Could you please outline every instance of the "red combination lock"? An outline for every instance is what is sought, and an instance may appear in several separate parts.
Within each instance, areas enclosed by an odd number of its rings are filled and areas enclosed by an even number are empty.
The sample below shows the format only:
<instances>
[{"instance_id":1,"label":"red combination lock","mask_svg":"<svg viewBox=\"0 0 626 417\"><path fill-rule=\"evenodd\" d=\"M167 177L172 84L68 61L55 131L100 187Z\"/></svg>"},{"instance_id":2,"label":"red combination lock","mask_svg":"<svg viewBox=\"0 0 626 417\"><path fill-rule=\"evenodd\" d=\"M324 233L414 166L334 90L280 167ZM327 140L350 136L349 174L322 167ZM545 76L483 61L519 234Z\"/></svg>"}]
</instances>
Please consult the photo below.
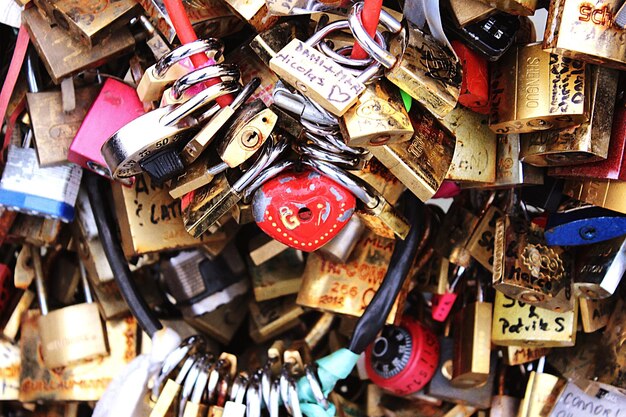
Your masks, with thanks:
<instances>
[{"instance_id":1,"label":"red combination lock","mask_svg":"<svg viewBox=\"0 0 626 417\"><path fill-rule=\"evenodd\" d=\"M366 370L369 378L377 385L384 389L397 395L407 395L419 391L430 381L436 371L439 359L439 341L433 332L414 319L405 316L399 326L386 326L379 337L366 350Z\"/></svg>"}]
</instances>

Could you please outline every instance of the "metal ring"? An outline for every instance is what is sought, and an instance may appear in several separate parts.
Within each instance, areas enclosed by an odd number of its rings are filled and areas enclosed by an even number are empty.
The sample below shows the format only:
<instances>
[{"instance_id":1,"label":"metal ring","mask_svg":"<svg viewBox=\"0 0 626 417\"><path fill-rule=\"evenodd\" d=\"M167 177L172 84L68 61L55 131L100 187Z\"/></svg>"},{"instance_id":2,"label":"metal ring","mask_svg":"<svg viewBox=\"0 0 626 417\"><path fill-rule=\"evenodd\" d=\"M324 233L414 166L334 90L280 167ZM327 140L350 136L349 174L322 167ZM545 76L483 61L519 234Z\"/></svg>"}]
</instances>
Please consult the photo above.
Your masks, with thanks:
<instances>
[{"instance_id":1,"label":"metal ring","mask_svg":"<svg viewBox=\"0 0 626 417\"><path fill-rule=\"evenodd\" d=\"M290 403L289 390L289 382L290 377L289 364L285 363L281 369L280 380L279 386L280 396L285 407L288 413L293 416L293 410Z\"/></svg>"},{"instance_id":2,"label":"metal ring","mask_svg":"<svg viewBox=\"0 0 626 417\"><path fill-rule=\"evenodd\" d=\"M177 48L163 56L155 65L155 74L157 78L163 78L169 69L176 63L184 59L192 56L198 53L205 53L209 51L215 51L214 57L217 61L222 54L224 49L223 43L217 39L213 38L209 38L207 39L200 39L190 43L188 43Z\"/></svg>"},{"instance_id":3,"label":"metal ring","mask_svg":"<svg viewBox=\"0 0 626 417\"><path fill-rule=\"evenodd\" d=\"M371 187L367 187L367 185L363 180L348 173L333 165L323 161L306 158L302 162L320 173L327 176L349 190L369 208L375 208L381 203L378 195L372 191Z\"/></svg>"},{"instance_id":4,"label":"metal ring","mask_svg":"<svg viewBox=\"0 0 626 417\"><path fill-rule=\"evenodd\" d=\"M316 364L306 364L305 367L305 374L311 388L313 395L316 400L325 410L329 409L330 405L326 397L323 392L322 384L319 377Z\"/></svg>"},{"instance_id":5,"label":"metal ring","mask_svg":"<svg viewBox=\"0 0 626 417\"><path fill-rule=\"evenodd\" d=\"M292 412L293 417L302 417L302 415L297 389L297 385L295 381L291 379L288 386L288 393L289 402Z\"/></svg>"},{"instance_id":6,"label":"metal ring","mask_svg":"<svg viewBox=\"0 0 626 417\"><path fill-rule=\"evenodd\" d=\"M245 190L256 177L267 167L288 147L289 143L285 137L282 137L278 142L274 144L270 137L265 143L258 158L250 169L244 173L232 187L232 190L236 193L240 193Z\"/></svg>"},{"instance_id":7,"label":"metal ring","mask_svg":"<svg viewBox=\"0 0 626 417\"><path fill-rule=\"evenodd\" d=\"M351 170L358 169L361 162L359 158L344 155L337 153L331 152L314 145L297 145L297 149L300 154L310 159L321 160L339 167L345 169Z\"/></svg>"},{"instance_id":8,"label":"metal ring","mask_svg":"<svg viewBox=\"0 0 626 417\"><path fill-rule=\"evenodd\" d=\"M260 387L260 381L256 373L251 379L246 394L246 417L260 417L261 413L262 399Z\"/></svg>"},{"instance_id":9,"label":"metal ring","mask_svg":"<svg viewBox=\"0 0 626 417\"><path fill-rule=\"evenodd\" d=\"M319 125L303 119L299 120L306 131L310 134L319 136L336 135L340 133L339 126L335 126Z\"/></svg>"},{"instance_id":10,"label":"metal ring","mask_svg":"<svg viewBox=\"0 0 626 417\"><path fill-rule=\"evenodd\" d=\"M154 382L151 392L152 397L156 402L156 399L159 395L162 384L172 371L181 364L182 361L194 350L206 344L206 340L203 336L193 335L182 341L178 347L167 355L164 361L160 371Z\"/></svg>"},{"instance_id":11,"label":"metal ring","mask_svg":"<svg viewBox=\"0 0 626 417\"><path fill-rule=\"evenodd\" d=\"M174 99L178 100L186 90L193 86L213 78L222 78L222 81L237 81L240 77L240 71L237 65L231 64L218 64L205 67L192 71L176 80L171 89L171 94Z\"/></svg>"},{"instance_id":12,"label":"metal ring","mask_svg":"<svg viewBox=\"0 0 626 417\"><path fill-rule=\"evenodd\" d=\"M397 63L397 57L392 54L387 50L381 47L369 34L365 29L361 20L361 13L363 6L363 2L355 3L350 11L348 19L350 29L353 35L361 47L371 56L377 61L387 68L391 68Z\"/></svg>"},{"instance_id":13,"label":"metal ring","mask_svg":"<svg viewBox=\"0 0 626 417\"><path fill-rule=\"evenodd\" d=\"M210 376L207 385L207 390L209 401L212 401L215 396L219 380L221 375L220 370L224 365L225 361L222 359L218 359L213 365L210 372Z\"/></svg>"},{"instance_id":14,"label":"metal ring","mask_svg":"<svg viewBox=\"0 0 626 417\"><path fill-rule=\"evenodd\" d=\"M197 361L195 362L184 379L184 383L181 390L180 398L178 404L178 410L176 414L179 417L183 417L184 410L187 403L192 393L193 389L200 374L202 365L203 363L204 357L202 357Z\"/></svg>"},{"instance_id":15,"label":"metal ring","mask_svg":"<svg viewBox=\"0 0 626 417\"><path fill-rule=\"evenodd\" d=\"M270 417L280 417L280 384L279 380L274 380L272 383L270 393L270 399L268 407Z\"/></svg>"},{"instance_id":16,"label":"metal ring","mask_svg":"<svg viewBox=\"0 0 626 417\"><path fill-rule=\"evenodd\" d=\"M209 379L209 370L208 368L209 364L208 359L206 356L201 359L201 364L199 365L200 371L198 376L194 385L193 391L191 395L189 400L194 403L199 404L202 399L203 393Z\"/></svg>"},{"instance_id":17,"label":"metal ring","mask_svg":"<svg viewBox=\"0 0 626 417\"><path fill-rule=\"evenodd\" d=\"M341 51L351 52L352 47L346 47L339 49L336 51L332 49L328 42L324 40L318 44L318 48L327 56L332 59L339 64L343 66L352 67L356 67L352 69L347 68L345 69L353 71L357 68L362 68L367 66L371 64L374 59L370 57L366 59L354 59L347 55L343 55Z\"/></svg>"},{"instance_id":18,"label":"metal ring","mask_svg":"<svg viewBox=\"0 0 626 417\"><path fill-rule=\"evenodd\" d=\"M269 410L270 404L270 394L272 382L272 376L271 363L268 358L268 361L263 368L261 372L261 390L264 402ZM245 204L245 195L246 191L242 200ZM263 174L261 172L260 176Z\"/></svg>"},{"instance_id":19,"label":"metal ring","mask_svg":"<svg viewBox=\"0 0 626 417\"><path fill-rule=\"evenodd\" d=\"M171 126L176 124L184 118L208 105L216 99L224 95L234 93L240 89L240 85L236 82L229 81L225 81L209 87L190 98L189 100L175 107L160 119L161 123L166 126Z\"/></svg>"},{"instance_id":20,"label":"metal ring","mask_svg":"<svg viewBox=\"0 0 626 417\"><path fill-rule=\"evenodd\" d=\"M235 379L231 387L230 398L231 401L242 404L245 397L245 393L249 380L248 376L246 372L240 372Z\"/></svg>"},{"instance_id":21,"label":"metal ring","mask_svg":"<svg viewBox=\"0 0 626 417\"><path fill-rule=\"evenodd\" d=\"M250 203L255 192L265 183L272 178L294 165L294 162L289 160L285 160L265 168L245 190L243 194L242 201L245 203Z\"/></svg>"}]
</instances>

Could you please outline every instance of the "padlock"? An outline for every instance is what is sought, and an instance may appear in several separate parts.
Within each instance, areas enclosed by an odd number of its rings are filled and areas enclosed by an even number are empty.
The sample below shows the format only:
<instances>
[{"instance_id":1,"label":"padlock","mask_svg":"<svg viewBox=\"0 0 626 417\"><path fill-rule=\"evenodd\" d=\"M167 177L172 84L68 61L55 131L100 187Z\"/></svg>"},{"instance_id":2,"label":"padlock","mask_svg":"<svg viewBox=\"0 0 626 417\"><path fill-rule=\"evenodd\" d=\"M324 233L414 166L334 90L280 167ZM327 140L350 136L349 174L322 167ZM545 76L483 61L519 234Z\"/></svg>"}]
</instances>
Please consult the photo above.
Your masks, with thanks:
<instances>
[{"instance_id":1,"label":"padlock","mask_svg":"<svg viewBox=\"0 0 626 417\"><path fill-rule=\"evenodd\" d=\"M626 238L622 236L603 242L577 248L576 259L576 263L574 275L574 290L576 295L581 295L593 299L603 299L611 296L616 290L626 269Z\"/></svg>"},{"instance_id":2,"label":"padlock","mask_svg":"<svg viewBox=\"0 0 626 417\"><path fill-rule=\"evenodd\" d=\"M490 61L497 61L513 46L516 41L516 37L520 35L520 18L506 13L499 12L489 16L482 20L460 28L451 25L446 28L455 35L465 41L468 47L473 49L486 59ZM535 42L534 36L528 42Z\"/></svg>"},{"instance_id":3,"label":"padlock","mask_svg":"<svg viewBox=\"0 0 626 417\"><path fill-rule=\"evenodd\" d=\"M588 121L590 114L590 98L588 92L589 84L586 64L582 61L563 57L543 51L540 43L512 48L491 71L491 110L489 120L489 127L498 134L517 133L525 133L542 130L571 127Z\"/></svg>"},{"instance_id":4,"label":"padlock","mask_svg":"<svg viewBox=\"0 0 626 417\"><path fill-rule=\"evenodd\" d=\"M545 233L546 241L549 245L560 245L565 246L588 245L605 241L626 234L626 219L623 215L576 200L569 200L562 204L556 213L550 213L547 220Z\"/></svg>"},{"instance_id":5,"label":"padlock","mask_svg":"<svg viewBox=\"0 0 626 417\"><path fill-rule=\"evenodd\" d=\"M350 25L347 20L341 20L326 26L316 33L304 43L298 39L293 39L274 56L270 59L269 66L281 78L321 106L326 110L336 116L343 116L357 101L366 88L364 83L372 77L379 67L376 63L372 64L356 77L333 59L314 48L326 36L333 31L341 29L347 29ZM381 23L389 23L389 20L385 19L388 15L384 15ZM377 39L382 40L381 35Z\"/></svg>"},{"instance_id":6,"label":"padlock","mask_svg":"<svg viewBox=\"0 0 626 417\"><path fill-rule=\"evenodd\" d=\"M445 290L441 293L434 293L431 299L432 309L432 319L439 322L445 322L447 319L454 305L458 295L455 291L457 286L462 278L465 271L465 267L459 266L455 266L452 273L453 279L451 283L448 283L448 276L449 270L445 271L445 275L442 274L443 270L450 263L442 257L442 261L440 265L440 274L445 276Z\"/></svg>"},{"instance_id":7,"label":"padlock","mask_svg":"<svg viewBox=\"0 0 626 417\"><path fill-rule=\"evenodd\" d=\"M181 202L181 207L185 228L192 236L199 237L222 217L230 212L233 207L242 199L244 191L257 177L262 176L262 170L271 164L286 148L288 144L286 138L280 138L275 142L271 137L262 147L258 157L251 167L231 185L224 174L215 177L211 183L184 196ZM255 220L259 214L255 212Z\"/></svg>"},{"instance_id":8,"label":"padlock","mask_svg":"<svg viewBox=\"0 0 626 417\"><path fill-rule=\"evenodd\" d=\"M487 117L461 107L457 107L440 120L442 127L457 139L453 157L447 174L445 178L450 180L471 182L492 183L496 181L496 163L497 143L496 136L488 127L486 122Z\"/></svg>"},{"instance_id":9,"label":"padlock","mask_svg":"<svg viewBox=\"0 0 626 417\"><path fill-rule=\"evenodd\" d=\"M600 207L615 211L622 214L626 214L626 207L622 198L623 194L626 190L625 183L621 181L611 180L570 180L565 182L564 189L564 194L581 201Z\"/></svg>"},{"instance_id":10,"label":"padlock","mask_svg":"<svg viewBox=\"0 0 626 417\"><path fill-rule=\"evenodd\" d=\"M24 24L36 49L45 65L48 72L54 83L59 84L61 80L77 74L85 70L97 67L105 60L119 56L131 50L135 44L135 40L128 28L120 28L113 32L99 43L91 48L75 40L62 28L58 26L51 26L40 13L38 9L33 7L24 11L23 18Z\"/></svg>"},{"instance_id":11,"label":"padlock","mask_svg":"<svg viewBox=\"0 0 626 417\"><path fill-rule=\"evenodd\" d=\"M433 116L415 106L409 114L415 133L410 141L391 145L368 147L369 151L414 194L422 201L430 199L441 185L448 171L454 153L455 145L454 137L441 129Z\"/></svg>"},{"instance_id":12,"label":"padlock","mask_svg":"<svg viewBox=\"0 0 626 417\"><path fill-rule=\"evenodd\" d=\"M109 137L129 122L144 114L143 105L139 100L134 88L126 84L111 78L107 78L75 135L69 147L67 159L73 162L108 178L112 177L110 173L100 151L103 144Z\"/></svg>"},{"instance_id":13,"label":"padlock","mask_svg":"<svg viewBox=\"0 0 626 417\"><path fill-rule=\"evenodd\" d=\"M600 299L598 300L588 298L584 296L580 296L578 301L580 306L580 320L583 332L588 333L592 333L607 326L608 323L615 304L615 299L611 298Z\"/></svg>"},{"instance_id":14,"label":"padlock","mask_svg":"<svg viewBox=\"0 0 626 417\"><path fill-rule=\"evenodd\" d=\"M186 74L192 70L191 66L186 60L196 53L206 53L208 57L214 61L219 59L223 52L223 44L216 39L208 38L185 44L162 56L157 63L146 69L136 87L139 100L143 102L149 102L159 100L167 86Z\"/></svg>"},{"instance_id":15,"label":"padlock","mask_svg":"<svg viewBox=\"0 0 626 417\"><path fill-rule=\"evenodd\" d=\"M578 310L576 304L574 310L565 312L557 312L533 306L511 298L496 290L494 305L492 332L492 342L496 345L501 346L548 347L571 346L575 345Z\"/></svg>"},{"instance_id":16,"label":"padlock","mask_svg":"<svg viewBox=\"0 0 626 417\"><path fill-rule=\"evenodd\" d=\"M43 168L39 166L35 150L28 147L18 147L14 145L9 145L6 162L0 183L0 205L4 206L11 210L25 212L30 214L69 222L73 220L75 212L74 208L82 175L82 169L76 165L68 163L59 166ZM27 136L25 146L30 142Z\"/></svg>"},{"instance_id":17,"label":"padlock","mask_svg":"<svg viewBox=\"0 0 626 417\"><path fill-rule=\"evenodd\" d=\"M436 254L434 254L430 259L418 272L414 277L415 279L415 288L422 292L429 292L433 294L445 294L449 289L449 277L450 265L449 261L445 258Z\"/></svg>"},{"instance_id":18,"label":"padlock","mask_svg":"<svg viewBox=\"0 0 626 417\"><path fill-rule=\"evenodd\" d=\"M417 26L410 22L405 22L398 33L391 41L389 45L389 61L382 63L387 69L385 77L411 96L437 118L442 118L455 107L459 97L462 77L461 65L451 49L441 44L431 36L421 31ZM365 32L362 38L366 38Z\"/></svg>"},{"instance_id":19,"label":"padlock","mask_svg":"<svg viewBox=\"0 0 626 417\"><path fill-rule=\"evenodd\" d=\"M174 81L172 86L164 90L160 100L160 107L164 107L175 104L181 104L187 101L200 91L207 88L205 82L214 78L218 78L224 81L234 82L239 81L241 75L238 66L231 64L218 64L214 64L201 67L195 70L191 69L188 73L184 74ZM213 114L218 108L213 108L209 114ZM209 60L209 64L215 61ZM213 46L214 50L219 47ZM220 42L219 48L222 47Z\"/></svg>"},{"instance_id":20,"label":"padlock","mask_svg":"<svg viewBox=\"0 0 626 417\"><path fill-rule=\"evenodd\" d=\"M235 276L222 258L210 259L198 249L193 251L184 251L177 255L161 262L161 266L166 287L176 301L176 305L181 311L183 316L190 317L198 316L208 313L242 295L246 293L249 289L248 281Z\"/></svg>"},{"instance_id":21,"label":"padlock","mask_svg":"<svg viewBox=\"0 0 626 417\"><path fill-rule=\"evenodd\" d=\"M572 284L573 274L573 261L571 253L559 246L548 246L543 235L543 228L532 222L508 214L496 221L493 273L493 284L494 288L513 298L536 306L559 311L571 311L574 307L574 300Z\"/></svg>"},{"instance_id":22,"label":"padlock","mask_svg":"<svg viewBox=\"0 0 626 417\"><path fill-rule=\"evenodd\" d=\"M60 248L67 237L64 236L61 220L39 217L23 214L18 214L7 238L10 241L21 243L29 243L35 246L42 247Z\"/></svg>"},{"instance_id":23,"label":"padlock","mask_svg":"<svg viewBox=\"0 0 626 417\"><path fill-rule=\"evenodd\" d=\"M504 363L509 366L524 364L538 360L540 358L549 354L552 348L530 347L524 347L511 345L503 348ZM569 348L563 348L559 351Z\"/></svg>"},{"instance_id":24,"label":"padlock","mask_svg":"<svg viewBox=\"0 0 626 417\"><path fill-rule=\"evenodd\" d=\"M301 251L290 248L288 248L260 265L254 265L248 262L248 270L252 283L254 296L257 302L264 301L288 295L297 293L301 285L304 268L304 260Z\"/></svg>"},{"instance_id":25,"label":"padlock","mask_svg":"<svg viewBox=\"0 0 626 417\"><path fill-rule=\"evenodd\" d=\"M423 324L409 317L405 317L399 326L388 326L384 328L382 334L366 349L366 364L367 374L374 383L384 389L397 395L404 396L419 391L429 382L436 370L439 357L439 343L433 332Z\"/></svg>"},{"instance_id":26,"label":"padlock","mask_svg":"<svg viewBox=\"0 0 626 417\"><path fill-rule=\"evenodd\" d=\"M38 248L32 250L32 258L35 271L35 279L38 298L42 315L38 320L39 330L41 334L41 346L43 359L46 366L51 369L65 366L85 360L107 355L109 350L106 336L97 306L92 299L84 268L80 268L81 272L81 278L85 299L84 303L58 309L52 312L48 311L41 258Z\"/></svg>"},{"instance_id":27,"label":"padlock","mask_svg":"<svg viewBox=\"0 0 626 417\"><path fill-rule=\"evenodd\" d=\"M402 102L397 87L391 86L383 80L376 83L368 85L359 98L359 102L348 110L340 120L340 127L347 144L351 146L377 146L405 142L410 140L414 132L411 122Z\"/></svg>"},{"instance_id":28,"label":"padlock","mask_svg":"<svg viewBox=\"0 0 626 417\"><path fill-rule=\"evenodd\" d=\"M164 417L179 394L182 388L182 386L194 364L202 356L198 353L194 353L189 356L182 356L177 362L180 362L180 368L176 371L167 373L163 379L168 378L161 392L153 390L153 400L156 401L149 416L152 417ZM178 353L176 350L172 353ZM174 366L179 365L175 363Z\"/></svg>"},{"instance_id":29,"label":"padlock","mask_svg":"<svg viewBox=\"0 0 626 417\"><path fill-rule=\"evenodd\" d=\"M311 253L307 259L306 265L302 278L302 284L298 293L297 303L303 306L329 312L360 317L382 282L394 247L394 241L380 237L370 232L366 232L359 240L355 248L345 264L334 262L315 253ZM400 318L400 313L406 297L406 291L402 291L387 319L387 323L393 323Z\"/></svg>"},{"instance_id":30,"label":"padlock","mask_svg":"<svg viewBox=\"0 0 626 417\"><path fill-rule=\"evenodd\" d=\"M479 409L486 409L491 406L492 396L496 373L497 357L493 351L490 360L490 366L489 377L486 383L479 387L463 388L458 388L452 385L450 380L453 372L453 359L454 353L453 340L447 337L439 338L440 354L440 359L433 377L430 382L425 391L427 395L446 401L478 408Z\"/></svg>"},{"instance_id":31,"label":"padlock","mask_svg":"<svg viewBox=\"0 0 626 417\"><path fill-rule=\"evenodd\" d=\"M451 43L461 63L463 76L459 98L459 103L464 106L478 113L485 114L489 114L489 74L487 61L476 53L469 49L466 45L459 41L454 40Z\"/></svg>"},{"instance_id":32,"label":"padlock","mask_svg":"<svg viewBox=\"0 0 626 417\"><path fill-rule=\"evenodd\" d=\"M521 402L518 417L537 417L542 415L542 411L544 407L550 407L554 399L552 393L553 389L559 384L559 379L557 376L542 372L545 362L545 356L538 361L536 369L530 373L524 397Z\"/></svg>"},{"instance_id":33,"label":"padlock","mask_svg":"<svg viewBox=\"0 0 626 417\"><path fill-rule=\"evenodd\" d=\"M626 144L626 101L620 99L613 113L613 121L609 145L607 155L607 159L603 161L575 166L566 166L550 168L547 174L559 177L573 178L606 179L613 179L626 180L626 162L623 157Z\"/></svg>"},{"instance_id":34,"label":"padlock","mask_svg":"<svg viewBox=\"0 0 626 417\"><path fill-rule=\"evenodd\" d=\"M496 229L496 221L503 216L503 211L494 205L490 205L481 217L467 244L467 248L471 256L490 272L493 272L495 235Z\"/></svg>"},{"instance_id":35,"label":"padlock","mask_svg":"<svg viewBox=\"0 0 626 417\"><path fill-rule=\"evenodd\" d=\"M492 14L496 13L496 9L483 3L478 0L471 0L467 1L461 0L450 0L448 6L452 16L460 28L476 22L483 20Z\"/></svg>"},{"instance_id":36,"label":"padlock","mask_svg":"<svg viewBox=\"0 0 626 417\"><path fill-rule=\"evenodd\" d=\"M250 301L249 306L251 319L249 325L250 337L257 343L264 343L297 326L301 323L300 317L304 312L303 308L296 304L293 295L261 302Z\"/></svg>"},{"instance_id":37,"label":"padlock","mask_svg":"<svg viewBox=\"0 0 626 417\"><path fill-rule=\"evenodd\" d=\"M222 161L232 168L240 166L256 153L270 136L277 122L278 115L264 105L262 101L257 99L249 103L242 105L238 115L231 123L217 147L217 151Z\"/></svg>"},{"instance_id":38,"label":"padlock","mask_svg":"<svg viewBox=\"0 0 626 417\"><path fill-rule=\"evenodd\" d=\"M97 401L102 397L109 382L121 374L126 367L137 355L137 346L139 334L137 322L131 317L120 320L106 321L106 329L107 337L110 347L110 355L95 360L76 364L71 366L52 369L48 369L42 361L40 336L42 336L41 329L38 324L40 312L36 310L29 310L23 317L20 340L21 350L20 391L19 400L23 402L50 401ZM94 323L89 323L82 326L90 330L94 329ZM77 320L73 320L71 326L80 325ZM86 329L78 328L81 332Z\"/></svg>"},{"instance_id":39,"label":"padlock","mask_svg":"<svg viewBox=\"0 0 626 417\"><path fill-rule=\"evenodd\" d=\"M603 332L599 340L592 335L591 344L596 353L594 357L589 358L591 367L589 374L583 377L587 379L597 377L599 382L606 383L617 386L623 386L623 375L626 365L624 361L624 347L621 342L624 338L624 334L623 321L626 316L626 306L623 300L618 297L615 308L610 317L609 322Z\"/></svg>"},{"instance_id":40,"label":"padlock","mask_svg":"<svg viewBox=\"0 0 626 417\"><path fill-rule=\"evenodd\" d=\"M586 3L572 0L550 4L543 44L543 48L548 51L572 58L579 59L589 62L622 70L626 69L626 59L621 42L613 42L612 39L620 39L623 35L623 29L613 24L613 19L620 5L620 1L610 0L604 2Z\"/></svg>"},{"instance_id":41,"label":"padlock","mask_svg":"<svg viewBox=\"0 0 626 417\"><path fill-rule=\"evenodd\" d=\"M537 4L537 0L511 0L513 1L505 0L478 0L484 3L510 14L526 16L529 16L534 14Z\"/></svg>"},{"instance_id":42,"label":"padlock","mask_svg":"<svg viewBox=\"0 0 626 417\"><path fill-rule=\"evenodd\" d=\"M489 377L490 370L491 342L492 303L484 301L482 284L479 275L476 280L476 301L464 307L456 313L453 324L454 334L454 353L452 377L450 382L453 386L463 388L480 386L486 383Z\"/></svg>"},{"instance_id":43,"label":"padlock","mask_svg":"<svg viewBox=\"0 0 626 417\"><path fill-rule=\"evenodd\" d=\"M164 188L159 188L152 184L146 175L137 175L132 188L117 184L112 184L113 200L119 223L122 247L127 257L165 250L186 249L222 239L224 235L207 236L199 240L188 235L180 221L181 217L180 205L177 201L172 199Z\"/></svg>"},{"instance_id":44,"label":"padlock","mask_svg":"<svg viewBox=\"0 0 626 417\"><path fill-rule=\"evenodd\" d=\"M125 25L138 14L138 7L136 3L129 0L123 0L114 4L101 5L97 3L85 2L79 4L71 1L63 1L35 0L35 5L46 14L48 18L66 31L76 40L91 48L99 44L108 36Z\"/></svg>"},{"instance_id":45,"label":"padlock","mask_svg":"<svg viewBox=\"0 0 626 417\"><path fill-rule=\"evenodd\" d=\"M522 135L522 148L520 158L523 162L538 166L548 166L575 165L603 160L608 156L609 145L618 78L618 71L592 65L590 73L590 96L591 102L590 121L577 126L561 130L538 132Z\"/></svg>"},{"instance_id":46,"label":"padlock","mask_svg":"<svg viewBox=\"0 0 626 417\"><path fill-rule=\"evenodd\" d=\"M40 167L47 167L65 163L68 159L68 149L84 118L89 107L96 97L98 86L89 86L77 89L75 93L78 104L74 110L68 112L64 111L61 91L39 91L40 86L35 86L37 77L31 74L28 78L36 81L29 84L30 91L27 95L28 107L33 130L38 159Z\"/></svg>"}]
</instances>

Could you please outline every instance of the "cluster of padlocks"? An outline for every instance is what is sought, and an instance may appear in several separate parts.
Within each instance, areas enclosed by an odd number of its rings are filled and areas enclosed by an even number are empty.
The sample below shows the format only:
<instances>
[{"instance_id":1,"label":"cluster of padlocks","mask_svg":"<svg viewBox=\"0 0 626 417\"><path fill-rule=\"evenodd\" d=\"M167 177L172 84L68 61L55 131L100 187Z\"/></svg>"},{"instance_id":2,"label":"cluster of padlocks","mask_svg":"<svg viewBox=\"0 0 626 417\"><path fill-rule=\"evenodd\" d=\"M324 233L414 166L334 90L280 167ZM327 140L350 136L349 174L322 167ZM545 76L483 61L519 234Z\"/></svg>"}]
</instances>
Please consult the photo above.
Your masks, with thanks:
<instances>
[{"instance_id":1,"label":"cluster of padlocks","mask_svg":"<svg viewBox=\"0 0 626 417\"><path fill-rule=\"evenodd\" d=\"M620 283L626 268L626 4L620 0L5 0L0 5L2 151L0 161L0 415L10 417L325 417L617 417L626 406L626 289Z\"/></svg>"}]
</instances>

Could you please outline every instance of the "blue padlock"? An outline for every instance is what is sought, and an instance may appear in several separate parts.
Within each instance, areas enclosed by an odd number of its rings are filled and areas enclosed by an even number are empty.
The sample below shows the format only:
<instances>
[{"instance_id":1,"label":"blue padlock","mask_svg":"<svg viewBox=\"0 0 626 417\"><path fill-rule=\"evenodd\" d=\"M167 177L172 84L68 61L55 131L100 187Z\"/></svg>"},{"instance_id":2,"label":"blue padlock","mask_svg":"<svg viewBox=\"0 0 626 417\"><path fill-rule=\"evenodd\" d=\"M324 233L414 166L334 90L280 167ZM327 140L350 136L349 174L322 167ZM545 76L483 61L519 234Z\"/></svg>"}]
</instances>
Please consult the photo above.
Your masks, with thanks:
<instances>
[{"instance_id":1,"label":"blue padlock","mask_svg":"<svg viewBox=\"0 0 626 417\"><path fill-rule=\"evenodd\" d=\"M593 244L615 238L626 234L626 217L616 212L573 200L575 202L560 207L558 211L548 216L545 232L545 238L549 246L572 246Z\"/></svg>"}]
</instances>

